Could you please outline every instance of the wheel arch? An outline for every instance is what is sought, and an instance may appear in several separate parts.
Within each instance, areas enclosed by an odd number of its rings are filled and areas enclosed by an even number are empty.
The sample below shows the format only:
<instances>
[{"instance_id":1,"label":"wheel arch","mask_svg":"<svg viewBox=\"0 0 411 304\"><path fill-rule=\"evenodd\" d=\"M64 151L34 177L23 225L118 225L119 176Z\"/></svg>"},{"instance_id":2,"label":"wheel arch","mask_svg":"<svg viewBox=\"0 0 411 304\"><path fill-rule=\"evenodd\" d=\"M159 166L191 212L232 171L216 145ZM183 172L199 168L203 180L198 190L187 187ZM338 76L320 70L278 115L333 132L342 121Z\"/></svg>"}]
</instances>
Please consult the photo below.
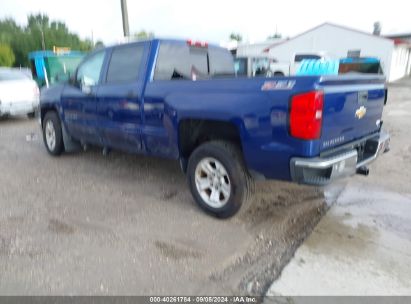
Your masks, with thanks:
<instances>
[{"instance_id":1,"label":"wheel arch","mask_svg":"<svg viewBox=\"0 0 411 304\"><path fill-rule=\"evenodd\" d=\"M41 128L43 128L43 121L46 114L51 111L56 113L56 114L60 121L60 125L62 133L63 143L64 148L65 152L76 152L81 150L81 145L78 141L74 140L70 134L67 130L65 123L60 114L57 104L53 103L49 104L46 104L41 106L40 110Z\"/></svg>"},{"instance_id":2,"label":"wheel arch","mask_svg":"<svg viewBox=\"0 0 411 304\"><path fill-rule=\"evenodd\" d=\"M178 126L178 146L180 158L180 162L183 172L186 172L188 159L193 151L202 144L209 141L218 140L227 141L236 144L242 152L242 144L240 128L235 122L222 120L210 119L188 118L184 118L179 121Z\"/></svg>"},{"instance_id":3,"label":"wheel arch","mask_svg":"<svg viewBox=\"0 0 411 304\"><path fill-rule=\"evenodd\" d=\"M57 107L55 104L45 104L40 107L40 118L41 126L43 126L43 121L45 116L47 112L53 111L56 112L56 113L60 120L61 122L61 118Z\"/></svg>"}]
</instances>

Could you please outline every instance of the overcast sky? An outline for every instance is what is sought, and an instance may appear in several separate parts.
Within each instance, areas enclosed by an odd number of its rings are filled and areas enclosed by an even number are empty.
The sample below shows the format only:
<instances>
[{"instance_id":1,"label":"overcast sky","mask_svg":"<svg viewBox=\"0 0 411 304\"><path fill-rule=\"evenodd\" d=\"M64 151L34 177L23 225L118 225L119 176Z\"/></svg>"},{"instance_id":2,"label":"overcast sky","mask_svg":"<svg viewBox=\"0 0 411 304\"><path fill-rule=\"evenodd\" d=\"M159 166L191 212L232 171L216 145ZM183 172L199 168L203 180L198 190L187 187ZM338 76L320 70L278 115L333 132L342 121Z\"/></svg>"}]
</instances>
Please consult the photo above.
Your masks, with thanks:
<instances>
[{"instance_id":1,"label":"overcast sky","mask_svg":"<svg viewBox=\"0 0 411 304\"><path fill-rule=\"evenodd\" d=\"M406 0L377 1L365 0L344 0L340 1L324 0L279 1L273 0L246 0L240 1L216 0L151 0L139 1L128 0L129 21L131 34L142 29L154 32L157 36L164 37L187 38L204 40L215 43L225 41L231 32L239 32L247 41L262 41L268 36L275 33L276 29L284 36L293 36L326 21L343 25L368 32L372 32L374 21L380 21L382 25L382 33L411 32L410 11ZM83 38L90 38L93 31L95 40L102 40L106 43L114 43L122 37L122 28L120 0L67 0L63 1L55 0L38 0L34 1L12 0L0 0L0 18L13 17L19 24L26 24L27 14L32 13L45 13L52 19L64 21L71 30L77 33Z\"/></svg>"}]
</instances>

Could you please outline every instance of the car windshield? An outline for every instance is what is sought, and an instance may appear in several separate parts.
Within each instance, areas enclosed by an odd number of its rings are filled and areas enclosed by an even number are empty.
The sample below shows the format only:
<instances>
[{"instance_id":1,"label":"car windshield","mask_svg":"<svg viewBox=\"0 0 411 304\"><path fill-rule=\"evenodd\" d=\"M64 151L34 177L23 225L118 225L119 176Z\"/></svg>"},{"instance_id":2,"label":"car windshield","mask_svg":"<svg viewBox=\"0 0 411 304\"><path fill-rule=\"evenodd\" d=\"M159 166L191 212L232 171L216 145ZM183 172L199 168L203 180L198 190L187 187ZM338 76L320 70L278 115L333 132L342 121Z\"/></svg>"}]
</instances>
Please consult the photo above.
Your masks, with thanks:
<instances>
[{"instance_id":1,"label":"car windshield","mask_svg":"<svg viewBox=\"0 0 411 304\"><path fill-rule=\"evenodd\" d=\"M18 80L29 79L26 75L18 71L8 70L0 70L0 81Z\"/></svg>"}]
</instances>

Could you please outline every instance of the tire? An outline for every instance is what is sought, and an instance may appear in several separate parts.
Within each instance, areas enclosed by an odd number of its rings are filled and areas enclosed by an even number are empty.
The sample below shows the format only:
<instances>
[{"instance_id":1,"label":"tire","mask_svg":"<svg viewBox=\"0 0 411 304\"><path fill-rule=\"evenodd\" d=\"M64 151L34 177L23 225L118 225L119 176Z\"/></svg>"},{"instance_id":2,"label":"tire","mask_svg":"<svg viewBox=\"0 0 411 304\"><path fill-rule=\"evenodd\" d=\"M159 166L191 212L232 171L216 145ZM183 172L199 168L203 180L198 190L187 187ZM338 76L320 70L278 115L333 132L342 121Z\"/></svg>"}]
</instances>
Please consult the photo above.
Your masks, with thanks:
<instances>
[{"instance_id":1,"label":"tire","mask_svg":"<svg viewBox=\"0 0 411 304\"><path fill-rule=\"evenodd\" d=\"M187 178L190 190L197 204L208 213L219 218L228 218L236 214L240 209L248 201L249 196L251 189L251 178L245 168L241 152L238 146L232 143L224 141L210 141L199 146L191 155L189 159L187 173Z\"/></svg>"},{"instance_id":2,"label":"tire","mask_svg":"<svg viewBox=\"0 0 411 304\"><path fill-rule=\"evenodd\" d=\"M27 116L29 119L33 119L35 116L35 112L31 112L27 114Z\"/></svg>"},{"instance_id":3,"label":"tire","mask_svg":"<svg viewBox=\"0 0 411 304\"><path fill-rule=\"evenodd\" d=\"M43 120L43 140L47 150L51 155L56 156L60 155L64 151L64 146L62 136L61 123L59 117L55 111L50 111L46 113L46 114ZM53 137L52 132L54 131L54 145L52 139Z\"/></svg>"},{"instance_id":4,"label":"tire","mask_svg":"<svg viewBox=\"0 0 411 304\"><path fill-rule=\"evenodd\" d=\"M274 76L280 77L281 76L285 76L283 72L278 72L278 71L274 73Z\"/></svg>"}]
</instances>

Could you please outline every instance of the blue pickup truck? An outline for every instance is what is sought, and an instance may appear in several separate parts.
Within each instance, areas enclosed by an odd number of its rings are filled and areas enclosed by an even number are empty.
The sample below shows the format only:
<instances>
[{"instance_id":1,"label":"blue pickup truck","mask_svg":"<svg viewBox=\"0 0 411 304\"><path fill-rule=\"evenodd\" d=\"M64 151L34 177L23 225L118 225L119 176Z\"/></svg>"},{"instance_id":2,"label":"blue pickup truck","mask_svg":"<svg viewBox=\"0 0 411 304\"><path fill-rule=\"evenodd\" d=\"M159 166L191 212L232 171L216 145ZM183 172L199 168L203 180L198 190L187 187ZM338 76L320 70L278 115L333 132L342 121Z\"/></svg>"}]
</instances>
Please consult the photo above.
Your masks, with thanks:
<instances>
[{"instance_id":1,"label":"blue pickup truck","mask_svg":"<svg viewBox=\"0 0 411 304\"><path fill-rule=\"evenodd\" d=\"M324 185L338 178L356 174L369 174L367 165L389 149L389 135L382 130L382 114L386 98L385 78L380 75L311 76L260 78L235 78L233 59L229 51L219 47L197 42L155 39L105 48L89 54L80 64L68 83L53 86L41 92L40 117L45 146L50 154L56 155L90 145L101 146L105 152L115 149L178 160L187 177L189 187L197 204L210 214L223 218L233 216L248 199L254 180L273 179L316 185Z\"/></svg>"}]
</instances>

